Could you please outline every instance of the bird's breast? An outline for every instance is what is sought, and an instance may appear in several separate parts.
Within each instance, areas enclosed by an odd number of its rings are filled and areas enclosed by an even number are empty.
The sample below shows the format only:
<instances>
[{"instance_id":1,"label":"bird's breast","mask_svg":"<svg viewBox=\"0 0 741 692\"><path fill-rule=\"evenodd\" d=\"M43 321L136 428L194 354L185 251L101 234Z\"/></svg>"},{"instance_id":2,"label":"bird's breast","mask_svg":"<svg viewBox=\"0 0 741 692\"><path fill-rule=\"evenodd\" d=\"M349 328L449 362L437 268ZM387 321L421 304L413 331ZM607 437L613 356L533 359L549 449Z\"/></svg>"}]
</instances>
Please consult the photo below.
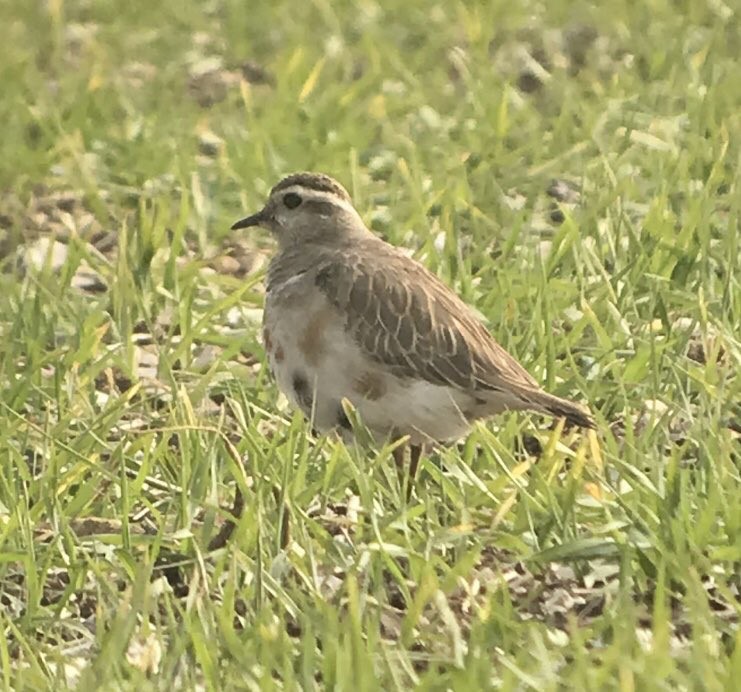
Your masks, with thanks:
<instances>
[{"instance_id":1,"label":"bird's breast","mask_svg":"<svg viewBox=\"0 0 741 692\"><path fill-rule=\"evenodd\" d=\"M349 424L342 405L342 399L348 399L357 410L360 418L378 440L409 434L414 443L453 439L465 434L471 422L464 413L469 403L464 394L451 388L419 380L399 378L392 371L365 354L345 328L342 317L320 292L306 285L293 284L290 291L270 291L267 296L264 317L263 338L269 366L279 388L293 406L301 410L315 429L324 432L334 429L349 432Z\"/></svg>"}]
</instances>

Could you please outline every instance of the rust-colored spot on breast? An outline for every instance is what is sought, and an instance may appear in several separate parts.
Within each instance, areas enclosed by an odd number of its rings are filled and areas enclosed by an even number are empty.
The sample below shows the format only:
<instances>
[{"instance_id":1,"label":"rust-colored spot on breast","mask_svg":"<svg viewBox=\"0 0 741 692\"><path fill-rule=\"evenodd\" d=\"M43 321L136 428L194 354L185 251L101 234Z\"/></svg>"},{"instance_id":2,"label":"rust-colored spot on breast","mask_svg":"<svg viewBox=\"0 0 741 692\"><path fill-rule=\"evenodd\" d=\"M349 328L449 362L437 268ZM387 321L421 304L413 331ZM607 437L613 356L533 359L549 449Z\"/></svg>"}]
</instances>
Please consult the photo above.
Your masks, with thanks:
<instances>
[{"instance_id":1,"label":"rust-colored spot on breast","mask_svg":"<svg viewBox=\"0 0 741 692\"><path fill-rule=\"evenodd\" d=\"M325 351L324 334L333 317L332 311L327 308L318 311L311 316L298 341L298 346L305 358L307 363L314 366L318 365L323 356Z\"/></svg>"},{"instance_id":2,"label":"rust-colored spot on breast","mask_svg":"<svg viewBox=\"0 0 741 692\"><path fill-rule=\"evenodd\" d=\"M361 396L370 401L375 401L381 398L386 393L386 384L383 377L378 373L367 371L360 374L354 383L353 390Z\"/></svg>"},{"instance_id":3,"label":"rust-colored spot on breast","mask_svg":"<svg viewBox=\"0 0 741 692\"><path fill-rule=\"evenodd\" d=\"M263 330L263 340L266 351L270 352L272 349L272 343L269 329L265 328Z\"/></svg>"},{"instance_id":4,"label":"rust-colored spot on breast","mask_svg":"<svg viewBox=\"0 0 741 692\"><path fill-rule=\"evenodd\" d=\"M281 345L278 344L275 349L274 358L276 363L280 363L284 360L285 356L284 351Z\"/></svg>"}]
</instances>

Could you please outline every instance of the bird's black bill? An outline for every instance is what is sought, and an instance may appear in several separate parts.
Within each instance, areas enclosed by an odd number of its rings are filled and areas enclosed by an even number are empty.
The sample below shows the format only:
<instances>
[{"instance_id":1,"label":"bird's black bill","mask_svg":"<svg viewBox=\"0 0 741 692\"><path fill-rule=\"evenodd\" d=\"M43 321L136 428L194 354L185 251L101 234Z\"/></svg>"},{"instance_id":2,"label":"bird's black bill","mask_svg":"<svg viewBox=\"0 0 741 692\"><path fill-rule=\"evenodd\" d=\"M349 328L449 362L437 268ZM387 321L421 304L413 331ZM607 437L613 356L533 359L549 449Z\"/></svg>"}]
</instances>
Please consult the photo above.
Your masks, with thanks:
<instances>
[{"instance_id":1,"label":"bird's black bill","mask_svg":"<svg viewBox=\"0 0 741 692\"><path fill-rule=\"evenodd\" d=\"M263 209L262 211L246 217L238 221L231 226L231 230L241 229L260 225L265 219L265 214Z\"/></svg>"}]
</instances>

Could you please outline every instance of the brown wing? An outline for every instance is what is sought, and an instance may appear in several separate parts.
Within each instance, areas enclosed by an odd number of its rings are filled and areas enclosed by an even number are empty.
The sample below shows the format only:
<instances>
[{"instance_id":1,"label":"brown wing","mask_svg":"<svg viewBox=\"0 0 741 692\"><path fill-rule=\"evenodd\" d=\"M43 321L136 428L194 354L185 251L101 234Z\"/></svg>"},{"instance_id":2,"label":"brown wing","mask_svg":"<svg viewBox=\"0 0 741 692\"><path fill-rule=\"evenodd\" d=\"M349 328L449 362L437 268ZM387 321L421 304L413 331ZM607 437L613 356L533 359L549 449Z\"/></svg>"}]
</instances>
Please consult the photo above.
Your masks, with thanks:
<instances>
[{"instance_id":1,"label":"brown wing","mask_svg":"<svg viewBox=\"0 0 741 692\"><path fill-rule=\"evenodd\" d=\"M540 391L536 381L496 342L467 305L434 275L421 265L383 242L374 242L358 251L343 252L342 259L321 262L316 274L316 285L346 318L346 328L369 356L402 377L421 378L436 384L448 385L468 391L501 390Z\"/></svg>"}]
</instances>

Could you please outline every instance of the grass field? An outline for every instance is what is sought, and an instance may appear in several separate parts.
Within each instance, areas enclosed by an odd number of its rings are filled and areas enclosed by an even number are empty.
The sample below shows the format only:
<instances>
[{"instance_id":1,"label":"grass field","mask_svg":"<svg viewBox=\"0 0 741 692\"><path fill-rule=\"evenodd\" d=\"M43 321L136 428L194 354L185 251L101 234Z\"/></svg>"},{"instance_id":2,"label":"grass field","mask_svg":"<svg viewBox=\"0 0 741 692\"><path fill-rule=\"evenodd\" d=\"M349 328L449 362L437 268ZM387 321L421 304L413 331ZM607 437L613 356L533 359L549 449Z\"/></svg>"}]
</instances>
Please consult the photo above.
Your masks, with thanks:
<instances>
[{"instance_id":1,"label":"grass field","mask_svg":"<svg viewBox=\"0 0 741 692\"><path fill-rule=\"evenodd\" d=\"M372 0L115 2L1 2L0 109L0 678L4 689L337 689L730 690L741 681L741 429L739 234L741 197L741 15L731 0L577 2ZM326 171L345 183L370 226L394 244L405 245L479 310L498 339L552 392L591 404L600 425L594 437L524 413L503 416L424 460L414 498L407 504L388 449L346 448L332 439L313 439L305 422L289 411L267 373L260 338L263 274L272 246L265 232L229 233L230 223L259 207L281 174L305 169ZM214 536L227 525L238 487L244 504L230 541L213 549Z\"/></svg>"}]
</instances>

